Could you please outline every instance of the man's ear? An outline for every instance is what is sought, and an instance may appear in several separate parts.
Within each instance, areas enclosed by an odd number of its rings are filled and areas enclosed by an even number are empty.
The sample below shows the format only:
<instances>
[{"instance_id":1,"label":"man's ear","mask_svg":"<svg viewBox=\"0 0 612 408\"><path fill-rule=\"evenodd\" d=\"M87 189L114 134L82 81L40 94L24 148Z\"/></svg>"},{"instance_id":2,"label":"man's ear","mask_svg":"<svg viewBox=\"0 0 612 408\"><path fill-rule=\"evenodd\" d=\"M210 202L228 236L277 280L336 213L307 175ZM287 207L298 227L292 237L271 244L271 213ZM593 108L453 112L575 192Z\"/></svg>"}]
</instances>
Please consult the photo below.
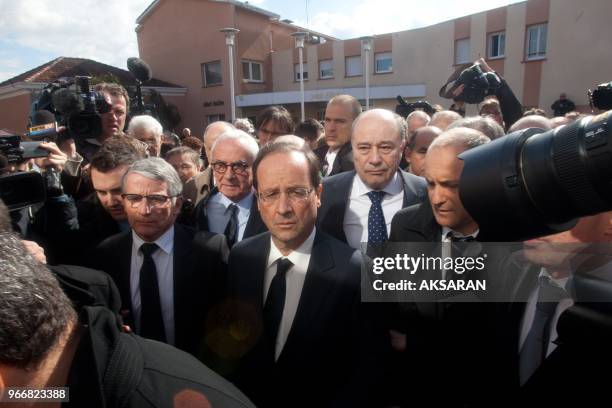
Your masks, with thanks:
<instances>
[{"instance_id":1,"label":"man's ear","mask_svg":"<svg viewBox=\"0 0 612 408\"><path fill-rule=\"evenodd\" d=\"M317 199L317 207L320 207L321 205L321 196L323 189L323 185L321 182L318 187L315 188L316 195Z\"/></svg>"},{"instance_id":2,"label":"man's ear","mask_svg":"<svg viewBox=\"0 0 612 408\"><path fill-rule=\"evenodd\" d=\"M174 215L176 215L180 214L182 207L184 199L182 199L184 198L180 195L176 197L176 199L173 210Z\"/></svg>"}]
</instances>

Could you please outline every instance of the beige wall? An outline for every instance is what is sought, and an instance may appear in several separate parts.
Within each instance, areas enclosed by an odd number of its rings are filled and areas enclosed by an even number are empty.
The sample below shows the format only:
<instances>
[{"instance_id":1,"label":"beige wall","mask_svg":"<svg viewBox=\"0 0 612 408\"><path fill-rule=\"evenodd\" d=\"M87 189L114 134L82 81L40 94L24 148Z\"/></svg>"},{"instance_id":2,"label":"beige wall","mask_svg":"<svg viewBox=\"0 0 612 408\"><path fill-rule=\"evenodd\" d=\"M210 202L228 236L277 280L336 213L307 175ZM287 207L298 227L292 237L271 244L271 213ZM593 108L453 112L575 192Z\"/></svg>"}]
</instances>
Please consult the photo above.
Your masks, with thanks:
<instances>
[{"instance_id":1,"label":"beige wall","mask_svg":"<svg viewBox=\"0 0 612 408\"><path fill-rule=\"evenodd\" d=\"M612 3L608 0L590 0L586 2L579 2L571 0L551 0L550 5L550 18L548 28L549 43L547 59L544 63L542 69L542 86L540 92L540 105L550 111L550 106L558 97L564 90L577 105L588 105L587 90L598 84L612 80L612 25L610 19L612 8Z\"/></svg>"},{"instance_id":2,"label":"beige wall","mask_svg":"<svg viewBox=\"0 0 612 408\"><path fill-rule=\"evenodd\" d=\"M22 134L26 132L28 123L31 100L30 93L26 94L15 96L4 99L0 99L0 129L5 129L17 132L17 133Z\"/></svg>"}]
</instances>

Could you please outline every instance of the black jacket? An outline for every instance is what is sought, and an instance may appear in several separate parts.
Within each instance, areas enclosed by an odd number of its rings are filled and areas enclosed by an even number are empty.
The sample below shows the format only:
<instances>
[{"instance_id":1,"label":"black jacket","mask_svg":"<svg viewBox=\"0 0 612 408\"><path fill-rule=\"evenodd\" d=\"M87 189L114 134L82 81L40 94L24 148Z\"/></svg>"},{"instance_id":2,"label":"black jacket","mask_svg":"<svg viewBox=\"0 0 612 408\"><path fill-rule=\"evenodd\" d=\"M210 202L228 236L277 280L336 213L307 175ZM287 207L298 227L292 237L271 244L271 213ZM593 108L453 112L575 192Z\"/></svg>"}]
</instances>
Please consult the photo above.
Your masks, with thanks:
<instances>
[{"instance_id":1,"label":"black jacket","mask_svg":"<svg viewBox=\"0 0 612 408\"><path fill-rule=\"evenodd\" d=\"M354 170L354 161L353 157L352 146L350 142L346 142L339 150L333 165L332 170L329 176L332 176L340 173ZM318 148L313 151L319 159L321 164L321 169L325 164L325 157L329 149L329 147L325 145Z\"/></svg>"}]
</instances>

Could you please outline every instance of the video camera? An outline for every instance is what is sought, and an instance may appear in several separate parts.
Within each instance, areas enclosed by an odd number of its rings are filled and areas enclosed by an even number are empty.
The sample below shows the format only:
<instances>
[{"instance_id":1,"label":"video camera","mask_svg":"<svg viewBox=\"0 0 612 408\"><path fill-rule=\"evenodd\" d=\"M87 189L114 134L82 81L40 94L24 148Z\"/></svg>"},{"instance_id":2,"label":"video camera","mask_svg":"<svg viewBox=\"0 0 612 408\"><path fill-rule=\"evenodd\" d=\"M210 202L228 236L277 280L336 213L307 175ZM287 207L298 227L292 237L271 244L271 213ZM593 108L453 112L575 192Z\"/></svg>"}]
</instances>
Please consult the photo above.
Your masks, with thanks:
<instances>
[{"instance_id":1,"label":"video camera","mask_svg":"<svg viewBox=\"0 0 612 408\"><path fill-rule=\"evenodd\" d=\"M46 111L61 115L61 123L67 127L66 137L95 138L101 133L102 128L100 114L109 112L111 107L102 94L90 89L90 77L84 76L77 76L72 80L63 79L47 85L38 101L33 105L34 115ZM68 89L75 84L76 90Z\"/></svg>"},{"instance_id":2,"label":"video camera","mask_svg":"<svg viewBox=\"0 0 612 408\"><path fill-rule=\"evenodd\" d=\"M154 104L144 104L142 93L142 83L148 81L152 78L152 71L146 62L139 58L131 57L127 61L127 65L128 69L135 79L136 81L136 94L134 99L133 97L130 107L130 116L143 115L156 116L154 113L156 108Z\"/></svg>"},{"instance_id":3,"label":"video camera","mask_svg":"<svg viewBox=\"0 0 612 408\"><path fill-rule=\"evenodd\" d=\"M464 163L459 189L461 200L465 208L490 240L502 242L519 241L565 231L573 227L578 218L612 210L612 110L593 117L586 117L571 124L547 131L531 128L515 132L476 148L465 151L458 156Z\"/></svg>"},{"instance_id":4,"label":"video camera","mask_svg":"<svg viewBox=\"0 0 612 408\"><path fill-rule=\"evenodd\" d=\"M427 101L421 100L415 102L409 103L399 94L396 99L397 99L398 103L396 106L395 112L399 115L405 118L411 113L416 110L422 110L430 116L434 114L435 110L431 104Z\"/></svg>"},{"instance_id":5,"label":"video camera","mask_svg":"<svg viewBox=\"0 0 612 408\"><path fill-rule=\"evenodd\" d=\"M597 87L593 92L590 88L588 91L588 95L590 103L592 109L604 110L608 110L612 109L612 82L607 83L603 83L597 86Z\"/></svg>"},{"instance_id":6,"label":"video camera","mask_svg":"<svg viewBox=\"0 0 612 408\"><path fill-rule=\"evenodd\" d=\"M439 91L439 96L449 99L453 99L456 101L462 101L469 104L476 104L482 102L486 96L495 94L496 90L501 87L502 83L498 75L494 72L483 72L478 62L461 70L457 69ZM459 95L453 95L453 91L461 85L465 85L462 91ZM450 89L447 90L447 85L453 83Z\"/></svg>"}]
</instances>

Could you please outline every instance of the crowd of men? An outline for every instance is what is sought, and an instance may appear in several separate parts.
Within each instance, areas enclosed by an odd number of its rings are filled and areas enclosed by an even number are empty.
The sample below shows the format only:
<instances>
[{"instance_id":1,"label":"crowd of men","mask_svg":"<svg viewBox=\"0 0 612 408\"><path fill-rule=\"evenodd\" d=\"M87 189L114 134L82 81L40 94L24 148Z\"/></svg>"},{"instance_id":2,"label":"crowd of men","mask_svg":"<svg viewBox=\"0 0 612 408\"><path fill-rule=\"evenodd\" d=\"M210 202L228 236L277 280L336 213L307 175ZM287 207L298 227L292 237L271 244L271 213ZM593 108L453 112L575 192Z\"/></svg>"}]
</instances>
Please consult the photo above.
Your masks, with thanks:
<instances>
[{"instance_id":1,"label":"crowd of men","mask_svg":"<svg viewBox=\"0 0 612 408\"><path fill-rule=\"evenodd\" d=\"M126 125L129 103L128 93L118 84L97 85L113 108L102 117L102 131L97 138L42 145L51 156L36 160L35 168L62 172L62 191L33 207L0 212L0 306L0 388L70 386L71 406L245 406L276 407L499 406L524 401L559 399L568 389L541 390L540 385L566 384L558 370L567 360L550 369L545 363L559 353L556 325L562 312L573 306L568 282L573 271L562 258L541 254L555 242L602 243L612 240L612 212L584 218L570 231L525 242L525 254L531 265L522 275L529 288L529 301L505 308L498 305L380 305L361 302L362 268L367 268L368 254L362 247L379 249L389 242L422 242L487 241L487 235L464 208L458 194L463 162L458 155L520 129L535 127L545 129L568 125L581 115L570 112L551 119L531 111L527 116L505 82L498 93L479 104L480 116L464 117L452 110L440 110L432 116L418 109L405 118L382 108L363 112L359 101L349 95L337 95L328 101L322 125L313 118L297 124L282 105L263 108L253 125L247 120L209 123L200 139L185 129L179 146L151 116L133 116ZM562 294L546 317L541 317L542 280ZM571 363L588 370L590 364L575 356ZM26 169L30 162L13 168Z\"/></svg>"}]
</instances>

